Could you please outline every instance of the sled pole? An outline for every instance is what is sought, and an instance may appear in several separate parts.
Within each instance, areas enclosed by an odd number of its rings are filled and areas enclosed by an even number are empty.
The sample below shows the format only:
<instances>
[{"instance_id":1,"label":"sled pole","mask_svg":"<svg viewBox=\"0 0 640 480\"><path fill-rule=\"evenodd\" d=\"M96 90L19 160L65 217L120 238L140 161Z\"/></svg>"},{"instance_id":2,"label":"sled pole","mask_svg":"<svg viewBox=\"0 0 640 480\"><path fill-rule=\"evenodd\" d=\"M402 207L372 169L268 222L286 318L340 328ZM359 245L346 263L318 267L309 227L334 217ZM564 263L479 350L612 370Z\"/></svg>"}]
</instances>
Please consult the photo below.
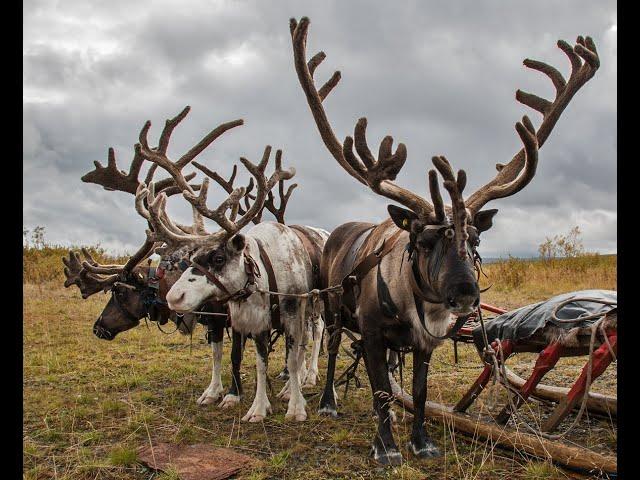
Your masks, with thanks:
<instances>
[{"instance_id":1,"label":"sled pole","mask_svg":"<svg viewBox=\"0 0 640 480\"><path fill-rule=\"evenodd\" d=\"M587 409L592 412L602 415L616 417L617 415L617 397L593 392L589 392L587 403ZM537 384L531 394L532 396L543 400L559 403L566 398L570 388L554 386L543 384ZM507 379L510 384L518 390L525 384L526 380L521 377L507 367L505 367L507 375Z\"/></svg>"},{"instance_id":2,"label":"sled pole","mask_svg":"<svg viewBox=\"0 0 640 480\"><path fill-rule=\"evenodd\" d=\"M450 408L434 402L427 401L425 411L426 416L438 419L458 431L476 437L487 439L508 450L517 451L543 459L550 459L555 463L566 468L588 472L592 474L605 473L609 474L617 472L617 461L616 457L604 455L586 449L578 448L530 434L511 430L496 424L480 421L462 413L455 412ZM413 403L410 396L398 394L394 398L409 411L413 412Z\"/></svg>"}]
</instances>

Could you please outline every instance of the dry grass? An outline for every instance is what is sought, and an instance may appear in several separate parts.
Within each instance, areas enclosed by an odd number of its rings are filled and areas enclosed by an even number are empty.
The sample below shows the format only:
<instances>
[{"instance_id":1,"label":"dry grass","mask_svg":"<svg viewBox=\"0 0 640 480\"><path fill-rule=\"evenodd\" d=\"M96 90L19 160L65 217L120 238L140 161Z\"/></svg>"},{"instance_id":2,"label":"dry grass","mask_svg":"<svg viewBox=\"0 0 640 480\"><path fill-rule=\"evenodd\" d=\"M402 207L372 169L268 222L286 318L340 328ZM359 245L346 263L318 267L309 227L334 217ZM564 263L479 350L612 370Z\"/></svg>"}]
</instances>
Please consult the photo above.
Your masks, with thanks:
<instances>
[{"instance_id":1,"label":"dry grass","mask_svg":"<svg viewBox=\"0 0 640 480\"><path fill-rule=\"evenodd\" d=\"M272 379L273 391L270 396L275 413L262 424L249 424L239 421L251 403L255 382L253 345L248 346L243 374L247 394L238 409L222 411L215 406L199 407L195 401L210 381L210 353L201 329L194 334L192 349L186 336L161 334L152 324L149 331L143 326L122 334L113 342L100 341L91 334L91 325L107 299L99 294L83 302L75 289L61 289L61 275L52 282L24 284L24 479L149 479L153 475L136 462L135 449L151 441L202 442L234 448L263 460L262 469L246 473L243 478L259 479L276 478L294 479L355 478L378 479L466 478L471 479L517 478L528 479L568 478L568 474L548 464L497 449L482 442L475 443L437 423L428 423L428 431L443 453L441 458L419 462L405 448L411 430L411 416L396 408L400 422L393 428L406 462L400 469L379 468L367 455L375 429L371 408L371 393L362 367L358 373L364 388L351 388L345 401L339 388L341 418L336 420L316 415L318 396L308 399L309 420L299 425L283 421L287 405L274 397L283 383ZM591 266L558 263L552 268L537 265L490 265L485 269L495 285L485 296L483 301L513 307L568 290L583 288L615 288L615 258L601 257ZM429 399L453 405L478 373L476 352L469 346L460 347L460 365L454 367L451 342L435 353L429 379ZM616 433L611 422L588 419L570 439L611 454L616 447ZM564 359L549 377L548 383L565 385L577 376L586 358ZM615 393L616 382L615 368L611 368L593 384L596 391ZM501 276L511 268L528 270L523 283L516 288L501 283ZM510 364L520 375L532 369L533 355L517 355ZM281 343L270 359L269 374L273 378L283 365L283 348ZM491 407L493 395L499 401L501 392L490 389L481 396L474 411ZM228 341L225 346L224 384L229 385ZM549 410L532 403L531 420ZM346 355L341 355L338 367L341 372L350 361ZM320 356L321 384L327 356ZM153 478L176 478L174 472ZM409 383L410 367L403 382Z\"/></svg>"},{"instance_id":2,"label":"dry grass","mask_svg":"<svg viewBox=\"0 0 640 480\"><path fill-rule=\"evenodd\" d=\"M531 260L511 258L505 261L486 265L484 270L488 278L481 278L482 289L492 284L492 288L483 295L483 301L496 304L509 309L536 302L563 292L595 288L602 289L617 290L617 257L613 255L588 254L570 258L554 258L547 260Z\"/></svg>"}]
</instances>

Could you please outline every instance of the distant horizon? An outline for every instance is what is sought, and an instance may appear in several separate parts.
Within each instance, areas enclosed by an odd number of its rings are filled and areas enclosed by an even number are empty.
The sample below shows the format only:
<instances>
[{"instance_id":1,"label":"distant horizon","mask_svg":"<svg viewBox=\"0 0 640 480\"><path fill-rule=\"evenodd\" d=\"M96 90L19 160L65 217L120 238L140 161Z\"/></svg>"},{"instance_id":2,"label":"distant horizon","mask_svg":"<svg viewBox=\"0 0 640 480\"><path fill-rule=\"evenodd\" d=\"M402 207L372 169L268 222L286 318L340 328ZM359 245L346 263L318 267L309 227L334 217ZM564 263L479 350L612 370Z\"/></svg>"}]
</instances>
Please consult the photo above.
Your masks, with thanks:
<instances>
[{"instance_id":1,"label":"distant horizon","mask_svg":"<svg viewBox=\"0 0 640 480\"><path fill-rule=\"evenodd\" d=\"M60 243L47 240L47 236L46 232L47 228L45 225L44 242L45 246L56 248L66 248L93 247L102 248L109 256L119 257L132 255L137 249L137 247L131 248L121 247L117 247L105 245L100 242L83 244L67 242ZM539 252L517 252L519 253L506 252L490 255L483 255L481 249L480 253L483 263L493 263L502 260L506 260L510 257L520 259L535 259L540 258ZM585 250L584 254L596 254L606 256L617 255L617 250L613 252L609 251L591 251ZM28 228L29 233L33 233L33 228ZM30 237L29 242L30 246L34 246ZM26 246L23 238L23 247ZM556 258L564 258L560 256ZM26 228L23 225L23 230Z\"/></svg>"}]
</instances>

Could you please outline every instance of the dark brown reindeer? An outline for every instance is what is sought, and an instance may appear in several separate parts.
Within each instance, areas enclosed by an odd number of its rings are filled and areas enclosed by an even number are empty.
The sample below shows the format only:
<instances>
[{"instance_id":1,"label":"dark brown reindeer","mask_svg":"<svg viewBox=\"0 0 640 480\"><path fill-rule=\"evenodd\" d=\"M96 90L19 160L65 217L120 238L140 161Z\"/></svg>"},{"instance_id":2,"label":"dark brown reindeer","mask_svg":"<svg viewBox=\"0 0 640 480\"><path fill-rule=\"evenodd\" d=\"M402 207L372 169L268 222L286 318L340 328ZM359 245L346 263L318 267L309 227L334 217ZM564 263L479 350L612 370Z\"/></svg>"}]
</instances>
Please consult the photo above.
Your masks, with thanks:
<instances>
[{"instance_id":1,"label":"dark brown reindeer","mask_svg":"<svg viewBox=\"0 0 640 480\"><path fill-rule=\"evenodd\" d=\"M411 349L413 353L413 397L415 408L410 445L413 453L420 457L438 456L438 449L426 433L424 422L428 367L433 349L446 337L451 314L463 319L478 306L480 293L476 275L477 249L480 234L490 228L497 210L480 210L489 201L513 195L524 188L535 175L539 148L545 142L562 112L576 92L592 77L600 65L595 46L590 37L578 37L575 47L559 40L558 46L570 59L572 70L568 81L554 68L542 62L526 59L524 65L547 75L555 85L556 95L552 102L518 89L515 99L541 113L544 119L537 131L526 116L515 126L524 146L507 165L498 164L496 177L464 200L463 193L466 183L466 174L462 169L455 175L448 161L442 156L433 157L433 162L451 199L451 206L445 206L439 191L436 170L429 170L428 180L431 202L393 183L405 162L407 153L405 145L401 143L392 151L392 136L382 139L377 159L370 150L365 137L367 122L363 117L356 124L353 138L348 135L342 143L335 137L322 103L341 79L338 71L319 89L314 84L313 73L326 56L322 51L306 62L306 44L309 19L305 17L298 23L294 18L290 21L295 69L323 142L331 154L350 175L376 193L402 205L407 209L392 205L388 207L390 218L378 225L360 222L346 223L335 229L326 243L321 264L321 287L342 284L346 293L340 298L332 296L325 303L325 320L331 333L326 384L320 403L320 412L336 415L336 403L333 385L336 359L342 328L361 333L365 362L372 389L374 406L378 419L378 428L372 447L374 458L384 464L399 464L402 458L393 438L389 418L389 405L392 394L386 354L387 350Z\"/></svg>"}]
</instances>

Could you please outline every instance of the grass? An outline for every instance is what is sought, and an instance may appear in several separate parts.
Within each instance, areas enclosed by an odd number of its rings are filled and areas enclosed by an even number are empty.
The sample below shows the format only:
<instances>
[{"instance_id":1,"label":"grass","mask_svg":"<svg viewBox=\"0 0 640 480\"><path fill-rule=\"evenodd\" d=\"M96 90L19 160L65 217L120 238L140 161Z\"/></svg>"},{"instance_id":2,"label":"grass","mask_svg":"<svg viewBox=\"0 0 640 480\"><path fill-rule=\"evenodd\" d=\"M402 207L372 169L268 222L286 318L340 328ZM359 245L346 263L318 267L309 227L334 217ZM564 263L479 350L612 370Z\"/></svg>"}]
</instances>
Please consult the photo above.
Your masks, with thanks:
<instances>
[{"instance_id":1,"label":"grass","mask_svg":"<svg viewBox=\"0 0 640 480\"><path fill-rule=\"evenodd\" d=\"M194 403L210 381L210 353L201 328L194 335L191 350L189 337L162 334L151 324L124 333L111 343L94 338L90 328L108 298L100 293L83 301L76 288L62 289L61 258L53 249L45 263L58 269L55 278L46 280L32 272L44 271L38 255L25 256L24 313L24 411L23 462L25 479L149 479L153 475L136 461L136 449L151 442L207 443L236 450L262 460L260 467L242 474L241 478L258 480L276 478L315 480L328 478L401 479L443 478L487 479L500 478L527 479L571 478L569 474L547 463L495 448L484 442L474 442L436 422L429 422L426 429L444 454L435 460L418 460L405 449L411 430L411 416L395 406L399 421L393 432L406 461L400 468L381 468L367 456L375 430L370 391L363 366L357 371L364 388L349 387L349 396L343 400L343 388L338 389L340 418L332 419L316 415L318 396L308 398L308 420L303 423L284 422L286 404L274 397L283 384L274 378L283 366L283 349L280 343L270 357L269 370L273 391L269 394L275 412L262 423L250 424L239 421L251 404L255 381L253 344L248 343L242 374L247 394L238 408L222 411L215 405L200 407ZM512 308L568 290L587 288L616 289L615 257L596 257L585 259L555 260L549 264L511 260L502 264L490 264L484 269L494 285L484 296L482 301ZM434 353L429 379L429 399L452 406L479 373L477 355L471 346L460 345L460 365L453 365L453 347L450 341ZM616 431L614 422L588 418L569 436L569 440L605 453L615 454ZM545 379L545 383L567 386L579 374L586 357L565 358ZM489 387L473 406L476 413L504 403L504 391ZM612 365L593 385L595 391L616 394L616 372ZM516 373L527 375L536 359L532 354L518 354L509 363ZM533 402L527 416L533 422L549 409ZM225 343L223 383L229 386L229 342ZM306 394L319 392L327 362L324 354L320 359L319 384ZM342 354L337 365L341 373L351 360ZM177 479L173 471L152 478L157 479ZM405 371L404 385L410 384L410 360ZM560 426L566 428L571 418Z\"/></svg>"}]
</instances>

